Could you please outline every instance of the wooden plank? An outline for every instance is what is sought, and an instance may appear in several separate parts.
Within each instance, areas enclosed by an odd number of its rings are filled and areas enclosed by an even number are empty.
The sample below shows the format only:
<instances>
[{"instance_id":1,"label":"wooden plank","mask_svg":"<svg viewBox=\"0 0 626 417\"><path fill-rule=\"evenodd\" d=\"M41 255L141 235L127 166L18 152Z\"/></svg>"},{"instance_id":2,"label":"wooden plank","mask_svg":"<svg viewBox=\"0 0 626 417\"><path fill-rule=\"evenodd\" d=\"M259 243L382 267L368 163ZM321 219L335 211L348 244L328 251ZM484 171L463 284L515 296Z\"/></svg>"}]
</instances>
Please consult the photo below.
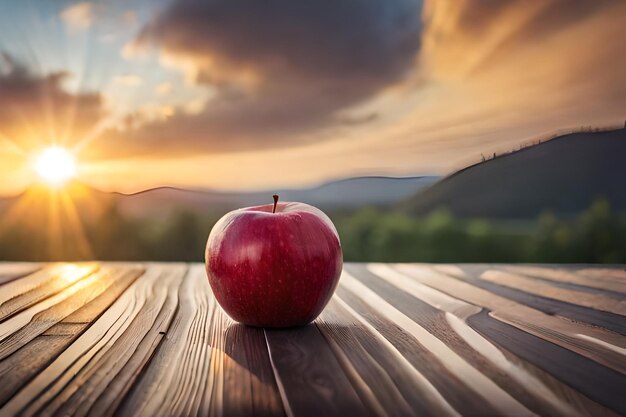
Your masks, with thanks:
<instances>
[{"instance_id":1,"label":"wooden plank","mask_svg":"<svg viewBox=\"0 0 626 417\"><path fill-rule=\"evenodd\" d=\"M328 344L316 326L312 324L304 327L288 330L265 330L271 361L286 412L288 416L311 416L354 415L364 416L373 414L362 401L344 372Z\"/></svg>"},{"instance_id":2,"label":"wooden plank","mask_svg":"<svg viewBox=\"0 0 626 417\"><path fill-rule=\"evenodd\" d=\"M4 345L4 340L13 334L31 323L37 314L41 313L54 306L62 303L67 299L83 289L88 287L96 282L97 276L92 275L79 281L50 297L48 297L26 309L13 315L6 320L0 323L0 340Z\"/></svg>"},{"instance_id":3,"label":"wooden plank","mask_svg":"<svg viewBox=\"0 0 626 417\"><path fill-rule=\"evenodd\" d=\"M4 339L0 345L0 360L5 358L54 325L93 300L117 281L127 278L133 280L142 270L138 268L127 268L123 269L106 267L80 281L48 300L56 299L57 303L37 312L26 325ZM10 327L13 321L20 321L11 319L4 323Z\"/></svg>"},{"instance_id":4,"label":"wooden plank","mask_svg":"<svg viewBox=\"0 0 626 417\"><path fill-rule=\"evenodd\" d=\"M194 265L186 276L179 294L179 307L166 336L137 385L118 411L122 415L209 415L213 414L236 415L285 415L271 366L263 331L235 324L221 311L212 295L202 265ZM210 371L210 365L217 362L221 364Z\"/></svg>"},{"instance_id":5,"label":"wooden plank","mask_svg":"<svg viewBox=\"0 0 626 417\"><path fill-rule=\"evenodd\" d=\"M96 264L87 264L83 265L73 264L67 264L52 267L10 283L2 287L2 293L0 296L0 322L1 322L14 315L41 301L58 293L70 286L94 273L100 266Z\"/></svg>"},{"instance_id":6,"label":"wooden plank","mask_svg":"<svg viewBox=\"0 0 626 417\"><path fill-rule=\"evenodd\" d=\"M541 415L566 414L572 414L575 410L568 406L568 399L559 398L551 389L525 370L523 365L514 359L508 358L497 347L474 331L466 322L467 318L482 312L481 308L453 297L415 281L387 265L377 264L369 264L366 269L384 280L388 283L435 308L445 312L445 323L448 327L446 342L454 349L482 372L520 401ZM453 335L460 337L464 343L458 343Z\"/></svg>"},{"instance_id":7,"label":"wooden plank","mask_svg":"<svg viewBox=\"0 0 626 417\"><path fill-rule=\"evenodd\" d=\"M52 401L45 404L45 411L38 410L36 415L50 415L54 414L81 416L92 414L103 416L112 415L145 367L159 344L166 333L177 306L178 289L184 276L185 268L181 266L171 273L158 278L154 293L149 296L141 309L124 332L105 353L101 352L75 375L70 383Z\"/></svg>"},{"instance_id":8,"label":"wooden plank","mask_svg":"<svg viewBox=\"0 0 626 417\"><path fill-rule=\"evenodd\" d=\"M403 291L431 306L432 308L451 313L460 318L463 319L480 312L482 308L446 294L414 280L392 268L387 265L381 264L367 264L366 270L402 291Z\"/></svg>"},{"instance_id":9,"label":"wooden plank","mask_svg":"<svg viewBox=\"0 0 626 417\"><path fill-rule=\"evenodd\" d=\"M285 412L275 379L263 330L249 327L231 322L225 333L224 366L224 415L229 416L284 416Z\"/></svg>"},{"instance_id":10,"label":"wooden plank","mask_svg":"<svg viewBox=\"0 0 626 417\"><path fill-rule=\"evenodd\" d=\"M476 313L466 315L470 308L457 305L448 300L446 293L432 294L433 289L425 294L421 293L422 286L416 286L409 277L386 265L378 264L370 264L368 269L398 288L430 304L447 310L446 320L450 327L447 338L452 341L450 333L455 333L463 339L471 350L481 355L482 361L466 351L458 351L485 374L534 411L542 415L585 415L612 414L609 410L590 400L532 364L521 359L479 334L466 323L467 319L476 315ZM426 271L428 277L439 283L444 280L435 273ZM463 294L467 293L467 289L461 287L460 292ZM449 346L453 347L457 344L446 341ZM456 298L457 303L462 302L460 298Z\"/></svg>"},{"instance_id":11,"label":"wooden plank","mask_svg":"<svg viewBox=\"0 0 626 417\"><path fill-rule=\"evenodd\" d=\"M614 411L619 415L626 415L626 403L623 396L623 388L626 383L624 375L605 367L599 366L595 363L571 351L550 343L546 343L544 340L494 319L484 312L468 318L468 322L479 332L501 346L530 362L535 364L563 381L590 399ZM609 415L608 409L594 415Z\"/></svg>"},{"instance_id":12,"label":"wooden plank","mask_svg":"<svg viewBox=\"0 0 626 417\"><path fill-rule=\"evenodd\" d=\"M573 269L577 274L596 281L606 283L608 280L618 286L615 290L622 293L626 292L624 287L626 284L626 265L617 265L610 267L595 266L591 267L573 267Z\"/></svg>"},{"instance_id":13,"label":"wooden plank","mask_svg":"<svg viewBox=\"0 0 626 417\"><path fill-rule=\"evenodd\" d=\"M238 325L225 315L210 292L202 265L147 264L147 272L139 277L138 264L106 263L96 272L97 264L57 264L0 285L0 309L5 308L0 331L0 417L18 415L270 415L585 415L589 416L626 414L620 390L626 383L626 339L623 335L571 319L571 315L595 312L596 323L608 318L610 328L621 310L620 275L612 270L559 266L559 274L516 269L514 265L440 266L400 265L347 265L337 292L316 323L304 328L268 331ZM478 278L492 269L515 275L512 285L505 276ZM601 286L583 285L602 272L604 281ZM494 287L517 293L488 291ZM475 286L477 281L489 287Z\"/></svg>"},{"instance_id":14,"label":"wooden plank","mask_svg":"<svg viewBox=\"0 0 626 417\"><path fill-rule=\"evenodd\" d=\"M599 362L607 362L615 368L623 367L623 355L611 350L605 349L600 344L590 343L574 336L578 330L585 327L562 318L552 317L502 298L466 283L440 274L424 266L410 265L400 265L398 269L417 278L422 282L458 298L486 307L493 310L488 316L501 324L494 324L492 320L487 323L490 328L497 328L500 336L495 340L487 335L490 340L521 358L549 372L568 385L576 387L579 407L591 414L609 413L608 410L597 411L597 407L585 398L588 398L604 407L614 408L615 404L603 402L607 399L601 393L604 388L618 385L623 378L623 374L589 360L586 356L591 356ZM468 321L479 333L484 333L482 328L488 325L475 318L484 314L470 316L474 321ZM505 339L508 341L518 339L518 344L502 343ZM590 328L596 334L602 330ZM567 344L571 349L559 347ZM538 353L531 356L527 351ZM622 337L612 334L617 340ZM569 331L574 332L572 336L568 336ZM546 352L545 356L540 352Z\"/></svg>"},{"instance_id":15,"label":"wooden plank","mask_svg":"<svg viewBox=\"0 0 626 417\"><path fill-rule=\"evenodd\" d=\"M215 313L215 301L210 296L209 290L205 286L195 285L199 268L193 267L187 272L179 293L179 307L162 342L144 373L128 396L122 403L118 411L120 415L147 416L160 414L167 415L197 415L204 397L211 397L211 389L207 388L213 381L219 372L209 372L215 341L212 336L223 332L225 325Z\"/></svg>"},{"instance_id":16,"label":"wooden plank","mask_svg":"<svg viewBox=\"0 0 626 417\"><path fill-rule=\"evenodd\" d=\"M61 275L70 275L75 274L85 268L97 269L100 265L93 263L72 264L66 263L52 263L31 274L22 277L2 285L0 288L0 304L43 285ZM90 270L83 272L86 274L91 272Z\"/></svg>"},{"instance_id":17,"label":"wooden plank","mask_svg":"<svg viewBox=\"0 0 626 417\"><path fill-rule=\"evenodd\" d=\"M340 287L337 292L341 299L348 303L378 331L396 347L401 354L444 396L446 401L463 415L480 415L487 414L484 401L466 386L465 382L447 370L441 361L437 358L414 337L395 323L387 319L364 303L353 293ZM529 364L495 347L489 349L479 346L477 351L485 354L485 358L501 369L492 370L490 366L481 366L480 371L500 385L529 409L539 415L583 415L594 416L599 413L581 413L570 405L581 395L539 369L529 369Z\"/></svg>"},{"instance_id":18,"label":"wooden plank","mask_svg":"<svg viewBox=\"0 0 626 417\"><path fill-rule=\"evenodd\" d=\"M160 332L166 330L175 305L172 301L185 270L183 265L151 265L139 279L113 303L110 308L73 343L64 350L57 358L5 404L0 415L50 415L60 412L81 415L88 413L102 394L111 400L106 408L92 408L95 414L113 413L118 401L122 400L163 336ZM115 377L115 384L110 383ZM112 393L116 398L109 398Z\"/></svg>"},{"instance_id":19,"label":"wooden plank","mask_svg":"<svg viewBox=\"0 0 626 417\"><path fill-rule=\"evenodd\" d=\"M476 287L467 282L453 278L456 275L463 274L462 270L454 266L437 266L433 268L422 265L397 265L396 269L410 277L430 287L454 297L490 310L490 316L550 342L577 353L620 372L626 374L626 366L624 362L624 356L626 352L626 340L621 336L597 327L588 326L582 323L574 322L565 318L548 314L490 292L482 288Z\"/></svg>"},{"instance_id":20,"label":"wooden plank","mask_svg":"<svg viewBox=\"0 0 626 417\"><path fill-rule=\"evenodd\" d=\"M342 366L363 400L373 410L378 410L377 415L459 415L453 406L446 401L441 394L425 376L419 371L380 333L340 298L335 296L316 323L339 358ZM484 403L477 400L472 394L470 404L477 405L472 411L485 411ZM472 409L471 405L458 409L467 410ZM420 345L416 343L415 347L419 349ZM478 407L479 402L483 408Z\"/></svg>"},{"instance_id":21,"label":"wooden plank","mask_svg":"<svg viewBox=\"0 0 626 417\"><path fill-rule=\"evenodd\" d=\"M48 329L40 335L34 338L31 342L0 362L0 379L8 382L0 385L0 406L4 404L33 378L47 366L117 299L120 294L127 289L141 273L141 272L124 274L96 298ZM137 268L132 270L141 271Z\"/></svg>"},{"instance_id":22,"label":"wooden plank","mask_svg":"<svg viewBox=\"0 0 626 417\"><path fill-rule=\"evenodd\" d=\"M0 286L14 280L20 278L33 273L41 269L44 264L37 263L23 262L7 263L9 262L0 262Z\"/></svg>"},{"instance_id":23,"label":"wooden plank","mask_svg":"<svg viewBox=\"0 0 626 417\"><path fill-rule=\"evenodd\" d=\"M592 309L578 305L549 298L511 288L479 279L480 274L489 269L490 265L475 265L463 264L459 265L438 266L433 267L442 271L446 269L451 272L453 277L467 282L476 287L482 288L493 294L499 295L523 305L539 310L549 315L556 315L604 329L626 336L626 322L622 316L607 312Z\"/></svg>"},{"instance_id":24,"label":"wooden plank","mask_svg":"<svg viewBox=\"0 0 626 417\"><path fill-rule=\"evenodd\" d=\"M626 315L626 301L619 300L601 295L587 293L570 289L554 287L540 281L531 279L518 274L502 271L490 269L480 274L480 279L533 294L594 309L624 316Z\"/></svg>"},{"instance_id":25,"label":"wooden plank","mask_svg":"<svg viewBox=\"0 0 626 417\"><path fill-rule=\"evenodd\" d=\"M521 265L498 265L498 268L504 270L558 283L577 286L579 288L588 288L600 290L609 295L618 294L621 296L617 299L624 299L626 296L626 273L620 272L625 276L621 279L612 277L610 274L618 268L612 269L605 268L599 269L584 269L577 271L571 268L567 268L561 265L557 266L550 265L549 267L543 266ZM587 275L591 272L591 276Z\"/></svg>"},{"instance_id":26,"label":"wooden plank","mask_svg":"<svg viewBox=\"0 0 626 417\"><path fill-rule=\"evenodd\" d=\"M452 374L485 403L485 407L491 407L497 414L506 415L534 415L531 411L480 371L476 365L468 362L467 357L459 353L471 354L472 350L467 348L466 343L451 332L445 321L445 315L404 292L394 289L367 271L364 266L348 265L341 279L342 286L350 291L386 318L405 330L425 347L439 360L446 370Z\"/></svg>"}]
</instances>

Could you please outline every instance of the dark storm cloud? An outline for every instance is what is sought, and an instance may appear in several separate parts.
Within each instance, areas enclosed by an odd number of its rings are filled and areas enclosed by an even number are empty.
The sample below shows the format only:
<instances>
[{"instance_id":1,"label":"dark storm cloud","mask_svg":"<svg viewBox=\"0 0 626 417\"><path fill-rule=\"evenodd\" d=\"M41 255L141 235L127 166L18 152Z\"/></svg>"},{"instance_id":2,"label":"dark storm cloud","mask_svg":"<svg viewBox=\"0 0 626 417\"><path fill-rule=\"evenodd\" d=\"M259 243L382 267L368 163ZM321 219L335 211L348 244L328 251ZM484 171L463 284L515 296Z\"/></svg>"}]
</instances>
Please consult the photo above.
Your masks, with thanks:
<instances>
[{"instance_id":1,"label":"dark storm cloud","mask_svg":"<svg viewBox=\"0 0 626 417\"><path fill-rule=\"evenodd\" d=\"M0 52L0 135L20 145L28 145L28 141L38 141L52 139L64 139L60 136L68 136L70 140L77 140L96 124L104 116L100 94L90 93L71 94L63 89L63 82L71 75L66 72L56 72L45 75L36 74L7 54Z\"/></svg>"},{"instance_id":2,"label":"dark storm cloud","mask_svg":"<svg viewBox=\"0 0 626 417\"><path fill-rule=\"evenodd\" d=\"M289 140L296 141L298 132L336 122L338 112L371 97L385 88L399 82L412 67L420 46L421 14L421 1L417 0L223 0L203 1L181 0L174 3L145 28L138 37L137 46L155 45L168 57L192 62L197 71L195 82L215 88L218 93L201 114L193 116L180 115L135 134L154 143L168 140L170 133L177 132L179 137L206 149L236 149L261 147Z\"/></svg>"},{"instance_id":3,"label":"dark storm cloud","mask_svg":"<svg viewBox=\"0 0 626 417\"><path fill-rule=\"evenodd\" d=\"M169 51L195 57L201 62L206 58L217 61L217 65L248 68L258 71L267 77L266 82L279 81L270 79L271 75L287 76L289 80L315 80L319 82L347 81L349 85L341 88L342 92L356 86L359 91L350 94L359 94L362 87L371 84L370 91L397 79L410 65L419 45L420 2L412 0L298 0L271 0L267 1L249 0L179 0L142 32L139 42L154 41ZM280 88L282 83L274 83Z\"/></svg>"}]
</instances>

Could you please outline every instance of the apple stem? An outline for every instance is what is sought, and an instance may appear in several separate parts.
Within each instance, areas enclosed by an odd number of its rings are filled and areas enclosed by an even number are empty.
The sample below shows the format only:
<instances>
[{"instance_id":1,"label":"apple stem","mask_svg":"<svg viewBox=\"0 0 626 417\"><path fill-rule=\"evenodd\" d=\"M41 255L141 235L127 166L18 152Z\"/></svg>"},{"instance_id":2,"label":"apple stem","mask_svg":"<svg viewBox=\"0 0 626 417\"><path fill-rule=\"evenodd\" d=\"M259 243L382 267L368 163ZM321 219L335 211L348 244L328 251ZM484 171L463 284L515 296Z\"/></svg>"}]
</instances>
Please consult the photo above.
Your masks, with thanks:
<instances>
[{"instance_id":1,"label":"apple stem","mask_svg":"<svg viewBox=\"0 0 626 417\"><path fill-rule=\"evenodd\" d=\"M279 198L279 196L275 194L273 196L274 204L272 213L275 213L277 205Z\"/></svg>"}]
</instances>

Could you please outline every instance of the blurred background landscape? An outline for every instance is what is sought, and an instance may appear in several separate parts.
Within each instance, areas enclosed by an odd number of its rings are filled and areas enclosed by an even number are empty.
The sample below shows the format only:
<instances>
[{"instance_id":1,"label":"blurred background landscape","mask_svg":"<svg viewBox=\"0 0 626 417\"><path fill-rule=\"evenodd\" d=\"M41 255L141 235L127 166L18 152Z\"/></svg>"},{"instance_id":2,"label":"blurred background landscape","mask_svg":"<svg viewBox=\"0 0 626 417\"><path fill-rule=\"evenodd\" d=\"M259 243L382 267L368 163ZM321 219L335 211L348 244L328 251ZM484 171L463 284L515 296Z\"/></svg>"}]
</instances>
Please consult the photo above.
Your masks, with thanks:
<instances>
[{"instance_id":1,"label":"blurred background landscape","mask_svg":"<svg viewBox=\"0 0 626 417\"><path fill-rule=\"evenodd\" d=\"M226 212L237 208L268 203L275 191L285 201L303 201L321 208L331 217L339 232L346 261L427 262L531 262L626 263L626 162L626 128L594 132L588 130L549 139L500 156L496 155L447 177L361 177L332 182L310 189L270 190L244 193L158 188L130 195L103 192L77 182L68 184L62 192L42 185L29 188L21 196L1 200L2 217L16 219L1 229L0 252L3 260L129 260L202 261L207 236L214 223Z\"/></svg>"},{"instance_id":2,"label":"blurred background landscape","mask_svg":"<svg viewBox=\"0 0 626 417\"><path fill-rule=\"evenodd\" d=\"M319 207L331 217L340 235L346 261L505 262L626 263L626 35L626 2L619 0L472 1L468 0L226 0L0 0L0 261L117 260L203 261L205 241L214 223L229 210L271 203L272 194L279 194L282 201L300 201Z\"/></svg>"}]
</instances>

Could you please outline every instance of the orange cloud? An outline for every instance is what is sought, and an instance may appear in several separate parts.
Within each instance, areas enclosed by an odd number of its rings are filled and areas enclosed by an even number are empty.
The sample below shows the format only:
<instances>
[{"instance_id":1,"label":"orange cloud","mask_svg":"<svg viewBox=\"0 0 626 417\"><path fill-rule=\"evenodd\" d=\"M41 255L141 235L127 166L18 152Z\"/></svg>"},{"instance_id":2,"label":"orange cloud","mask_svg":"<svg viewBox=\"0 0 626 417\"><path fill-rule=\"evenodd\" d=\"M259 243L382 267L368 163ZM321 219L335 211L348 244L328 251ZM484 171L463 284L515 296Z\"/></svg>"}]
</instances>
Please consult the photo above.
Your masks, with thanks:
<instances>
[{"instance_id":1,"label":"orange cloud","mask_svg":"<svg viewBox=\"0 0 626 417\"><path fill-rule=\"evenodd\" d=\"M94 6L91 2L80 2L68 7L61 12L60 16L64 23L72 30L84 30L90 28L95 19Z\"/></svg>"}]
</instances>

